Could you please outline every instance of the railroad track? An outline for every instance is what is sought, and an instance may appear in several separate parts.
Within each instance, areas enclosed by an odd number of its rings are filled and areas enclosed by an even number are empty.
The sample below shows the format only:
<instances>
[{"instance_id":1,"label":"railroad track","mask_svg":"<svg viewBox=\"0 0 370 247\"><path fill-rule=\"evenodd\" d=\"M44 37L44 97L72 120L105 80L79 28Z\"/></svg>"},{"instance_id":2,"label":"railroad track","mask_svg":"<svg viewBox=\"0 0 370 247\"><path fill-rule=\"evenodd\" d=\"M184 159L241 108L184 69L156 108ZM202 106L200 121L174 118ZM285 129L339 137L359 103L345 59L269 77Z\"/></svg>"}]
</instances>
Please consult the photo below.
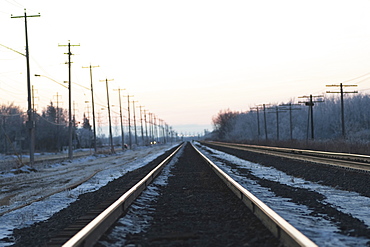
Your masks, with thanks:
<instances>
[{"instance_id":1,"label":"railroad track","mask_svg":"<svg viewBox=\"0 0 370 247\"><path fill-rule=\"evenodd\" d=\"M201 143L217 146L224 147L228 147L236 149L270 155L299 160L318 163L351 169L353 169L366 172L370 172L370 156L366 155L355 154L341 153L318 151L312 150L308 150L289 148L285 148L266 146L253 145L232 143L214 142L203 142Z\"/></svg>"},{"instance_id":2,"label":"railroad track","mask_svg":"<svg viewBox=\"0 0 370 247\"><path fill-rule=\"evenodd\" d=\"M85 182L104 169L118 167L123 165L121 161L117 161L117 156L108 156L100 159L96 159L92 158L89 162L81 163L76 166L65 160L62 167L50 167L36 166L38 172L29 174L25 173L18 177L0 178L0 183L2 188L6 188L0 196L0 206L7 205L10 200L15 197L20 198L17 207L10 207L5 210L0 210L0 216L10 212L29 205L35 202L43 200L48 197L57 193L70 190ZM131 163L139 157L134 152L129 154L124 154L125 163ZM54 157L44 161L40 160L38 163L62 160ZM48 188L49 193L44 193L43 188ZM81 174L77 177L73 176L73 174ZM101 163L105 163L105 167L102 167ZM153 151L148 150L147 154L149 154ZM79 155L80 158L87 155ZM26 195L22 198L20 196L24 194Z\"/></svg>"},{"instance_id":3,"label":"railroad track","mask_svg":"<svg viewBox=\"0 0 370 247\"><path fill-rule=\"evenodd\" d=\"M128 211L130 205L161 172L175 156L178 161L173 163L171 170L173 174L168 179L168 184L164 190L163 196L159 199L158 206L153 217L154 225L141 235L137 233L128 244L138 244L160 246L174 244L188 244L196 246L213 243L218 245L234 243L234 245L248 244L261 244L267 246L278 246L281 242L286 246L316 246L315 244L235 181L193 146L187 143L185 147L180 147L176 150L115 202L108 207L93 220L71 237L63 246L93 246L106 231L124 214ZM60 236L51 240L49 246L60 246ZM73 226L69 231L77 232ZM213 193L212 196L204 193ZM182 153L176 154L180 149ZM236 195L232 196L231 190Z\"/></svg>"}]
</instances>

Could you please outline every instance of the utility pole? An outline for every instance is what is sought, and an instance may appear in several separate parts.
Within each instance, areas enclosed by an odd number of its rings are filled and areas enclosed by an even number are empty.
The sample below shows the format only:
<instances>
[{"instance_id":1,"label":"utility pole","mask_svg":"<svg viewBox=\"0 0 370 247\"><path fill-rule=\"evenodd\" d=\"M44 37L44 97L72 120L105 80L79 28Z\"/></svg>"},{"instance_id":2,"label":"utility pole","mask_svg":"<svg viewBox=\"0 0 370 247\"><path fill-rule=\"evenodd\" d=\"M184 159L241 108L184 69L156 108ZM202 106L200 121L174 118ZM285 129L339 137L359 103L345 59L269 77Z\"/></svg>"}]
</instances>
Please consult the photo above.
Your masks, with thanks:
<instances>
[{"instance_id":1,"label":"utility pole","mask_svg":"<svg viewBox=\"0 0 370 247\"><path fill-rule=\"evenodd\" d=\"M310 100L301 102L298 103L303 103L307 106L309 106L309 114L311 122L311 138L313 141L314 137L314 126L313 113L313 109L314 103L318 103L325 102L322 100L318 100L314 101L313 98L321 98L324 96L320 95L316 96L308 95L310 96L302 96L297 98L307 98Z\"/></svg>"},{"instance_id":2,"label":"utility pole","mask_svg":"<svg viewBox=\"0 0 370 247\"><path fill-rule=\"evenodd\" d=\"M145 145L144 135L143 124L142 109L143 106L140 105L139 107L140 109L140 117L141 133L142 145Z\"/></svg>"},{"instance_id":3,"label":"utility pole","mask_svg":"<svg viewBox=\"0 0 370 247\"><path fill-rule=\"evenodd\" d=\"M295 110L301 110L301 108L293 108L293 106L298 106L298 104L294 104L290 103L289 104L285 104L281 105L285 111L289 111L289 117L290 121L289 119L290 125L290 140L293 140L293 128L292 111Z\"/></svg>"},{"instance_id":4,"label":"utility pole","mask_svg":"<svg viewBox=\"0 0 370 247\"><path fill-rule=\"evenodd\" d=\"M279 111L279 107L277 106L273 107L275 108L274 111L270 111L269 113L275 113L276 115L276 129L277 127L276 132L277 134L276 135L278 141L280 139L279 134L279 112L286 112L283 110L284 111ZM273 108L268 108L271 110L273 110Z\"/></svg>"},{"instance_id":5,"label":"utility pole","mask_svg":"<svg viewBox=\"0 0 370 247\"><path fill-rule=\"evenodd\" d=\"M121 136L122 150L124 150L124 137L123 120L122 115L121 98L121 91L126 89L122 89L118 88L119 89L114 89L114 91L118 91L119 103L120 112L120 116L121 132Z\"/></svg>"},{"instance_id":6,"label":"utility pole","mask_svg":"<svg viewBox=\"0 0 370 247\"><path fill-rule=\"evenodd\" d=\"M173 138L173 131L171 126L169 126L169 132L170 142L172 146Z\"/></svg>"},{"instance_id":7,"label":"utility pole","mask_svg":"<svg viewBox=\"0 0 370 247\"><path fill-rule=\"evenodd\" d=\"M264 121L265 138L265 140L268 140L267 127L266 111L266 104L262 104L263 109Z\"/></svg>"},{"instance_id":8,"label":"utility pole","mask_svg":"<svg viewBox=\"0 0 370 247\"><path fill-rule=\"evenodd\" d=\"M130 97L133 97L133 95L126 95L128 96L124 96L122 97L127 97L128 99L128 123L129 139L129 147L131 150L132 146L132 141L131 126L130 111Z\"/></svg>"},{"instance_id":9,"label":"utility pole","mask_svg":"<svg viewBox=\"0 0 370 247\"><path fill-rule=\"evenodd\" d=\"M342 132L342 136L345 140L346 136L345 127L344 110L344 102L343 97L344 93L358 93L358 91L345 92L343 91L343 87L357 87L357 85L344 85L341 83L338 85L326 85L326 87L340 87L340 92L336 92L328 91L325 93L340 93L341 95L341 116Z\"/></svg>"},{"instance_id":10,"label":"utility pole","mask_svg":"<svg viewBox=\"0 0 370 247\"><path fill-rule=\"evenodd\" d=\"M163 138L163 131L162 124L163 120L159 118L158 119L158 141L161 142L161 138L162 140L161 136L161 134ZM163 145L164 143L164 138L163 140Z\"/></svg>"},{"instance_id":11,"label":"utility pole","mask_svg":"<svg viewBox=\"0 0 370 247\"><path fill-rule=\"evenodd\" d=\"M104 80L99 80L102 82L106 82L107 99L108 111L109 127L110 140L111 152L112 154L115 153L113 144L112 129L111 122L110 105L109 100L109 96L108 81L113 81L113 79L108 80L108 79Z\"/></svg>"},{"instance_id":12,"label":"utility pole","mask_svg":"<svg viewBox=\"0 0 370 247\"><path fill-rule=\"evenodd\" d=\"M154 136L153 138L154 133L153 128L153 123L152 119L153 121L153 116L152 116L153 114L149 112L149 132L150 144L154 143L153 142Z\"/></svg>"},{"instance_id":13,"label":"utility pole","mask_svg":"<svg viewBox=\"0 0 370 247\"><path fill-rule=\"evenodd\" d=\"M252 112L255 108L257 115L257 139L261 138L260 137L260 127L259 112L259 107L257 106L258 107L251 108L251 110Z\"/></svg>"},{"instance_id":14,"label":"utility pole","mask_svg":"<svg viewBox=\"0 0 370 247\"><path fill-rule=\"evenodd\" d=\"M69 98L69 144L68 155L69 159L73 159L72 140L72 103L71 84L71 55L73 55L71 52L71 46L80 46L79 44L77 45L71 45L69 40L67 45L59 45L57 46L63 47L67 46L68 48L68 53L63 53L67 55L68 55L68 63L67 61L68 66L69 76L68 75L69 81L68 79Z\"/></svg>"},{"instance_id":15,"label":"utility pole","mask_svg":"<svg viewBox=\"0 0 370 247\"><path fill-rule=\"evenodd\" d=\"M146 114L147 110L144 110L144 119L145 125L146 139L145 143L147 143L144 145L149 145L148 129L147 121L147 117L146 117L147 115Z\"/></svg>"},{"instance_id":16,"label":"utility pole","mask_svg":"<svg viewBox=\"0 0 370 247\"><path fill-rule=\"evenodd\" d=\"M154 113L152 113L152 120L153 136L153 141L156 145L157 140L157 136L156 125L156 117Z\"/></svg>"},{"instance_id":17,"label":"utility pole","mask_svg":"<svg viewBox=\"0 0 370 247\"><path fill-rule=\"evenodd\" d=\"M161 120L160 118L162 131L163 139L163 144L166 144L165 129L165 125L164 120Z\"/></svg>"},{"instance_id":18,"label":"utility pole","mask_svg":"<svg viewBox=\"0 0 370 247\"><path fill-rule=\"evenodd\" d=\"M264 119L264 123L265 135L265 140L268 140L267 128L266 113L266 106L267 105L263 104Z\"/></svg>"},{"instance_id":19,"label":"utility pole","mask_svg":"<svg viewBox=\"0 0 370 247\"><path fill-rule=\"evenodd\" d=\"M56 136L57 134L57 149L59 153L60 151L60 136L59 132L61 131L59 131L60 125L59 127L60 122L60 118L59 103L59 97L60 97L62 96L58 94L58 93L57 91L56 95L54 95L56 98L56 109L57 131Z\"/></svg>"},{"instance_id":20,"label":"utility pole","mask_svg":"<svg viewBox=\"0 0 370 247\"><path fill-rule=\"evenodd\" d=\"M166 131L165 129L166 133L166 144L170 138L170 132L168 124L165 125ZM171 143L172 143L172 142L170 139Z\"/></svg>"},{"instance_id":21,"label":"utility pole","mask_svg":"<svg viewBox=\"0 0 370 247\"><path fill-rule=\"evenodd\" d=\"M136 113L135 106L135 102L139 102L137 101L132 101L133 107L133 112L134 122L134 126L135 142L138 147L137 129L136 126L136 115L135 111Z\"/></svg>"},{"instance_id":22,"label":"utility pole","mask_svg":"<svg viewBox=\"0 0 370 247\"><path fill-rule=\"evenodd\" d=\"M33 116L35 112L36 110L35 109L35 89L33 84L32 87L32 108ZM40 98L38 97L36 97L36 98ZM34 119L34 115L33 117Z\"/></svg>"},{"instance_id":23,"label":"utility pole","mask_svg":"<svg viewBox=\"0 0 370 247\"><path fill-rule=\"evenodd\" d=\"M34 165L34 160L35 138L35 123L33 117L32 103L31 94L30 70L29 55L28 36L27 23L27 17L40 17L40 14L36 15L31 15L27 16L26 11L26 9L24 9L24 15L22 16L11 16L11 18L24 18L25 22L25 32L26 50L26 54L27 76L27 80L28 102L28 108L27 112L28 116L28 121L26 122L26 126L29 130L29 137L30 141L29 145L30 153L30 165Z\"/></svg>"},{"instance_id":24,"label":"utility pole","mask_svg":"<svg viewBox=\"0 0 370 247\"><path fill-rule=\"evenodd\" d=\"M84 68L89 68L90 70L90 81L91 87L92 109L93 127L93 134L94 150L94 154L98 153L97 152L96 129L95 115L94 100L93 84L92 73L92 68L96 68L100 66L92 66L91 63L89 67L81 67Z\"/></svg>"}]
</instances>

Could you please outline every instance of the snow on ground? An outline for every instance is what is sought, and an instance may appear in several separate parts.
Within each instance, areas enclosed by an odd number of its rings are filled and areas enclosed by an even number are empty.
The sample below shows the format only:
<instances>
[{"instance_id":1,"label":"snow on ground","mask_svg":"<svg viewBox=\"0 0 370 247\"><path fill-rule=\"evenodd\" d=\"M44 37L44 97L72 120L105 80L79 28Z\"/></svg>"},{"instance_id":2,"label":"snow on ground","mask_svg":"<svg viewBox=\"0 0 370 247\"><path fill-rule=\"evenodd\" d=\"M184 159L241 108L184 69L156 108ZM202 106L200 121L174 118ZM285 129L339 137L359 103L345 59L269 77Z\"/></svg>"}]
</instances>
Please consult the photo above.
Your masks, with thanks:
<instances>
[{"instance_id":1,"label":"snow on ground","mask_svg":"<svg viewBox=\"0 0 370 247\"><path fill-rule=\"evenodd\" d=\"M132 234L141 232L150 227L151 216L150 215L150 211L153 210L151 205L154 205L156 200L159 195L158 191L160 186L166 186L168 178L171 174L170 172L173 165L177 162L179 157L182 155L184 146L179 151L173 158L170 162L163 170L159 176L150 184L134 202L129 209L126 215L118 220L117 225L112 229L110 234L106 237L111 241L100 241L99 243L104 246L125 246L126 242L125 238L128 234Z\"/></svg>"},{"instance_id":2,"label":"snow on ground","mask_svg":"<svg viewBox=\"0 0 370 247\"><path fill-rule=\"evenodd\" d=\"M41 167L37 167L37 172L25 173L21 173L16 175L0 174L1 193L0 195L0 246L6 246L11 244L1 241L5 237L11 238L12 232L14 228L22 228L30 225L36 222L42 221L47 219L76 200L80 194L98 190L101 187L130 171L140 168L176 145L161 145L156 146L139 148L108 156L104 155L83 157L75 159L71 162L65 162L48 165ZM72 189L68 189L69 187L81 182L85 182ZM8 211L24 205L29 202L31 204L9 212ZM36 201L41 198L43 200Z\"/></svg>"},{"instance_id":3,"label":"snow on ground","mask_svg":"<svg viewBox=\"0 0 370 247\"><path fill-rule=\"evenodd\" d=\"M240 167L249 169L254 176L271 180L294 187L307 189L321 193L326 197L325 201L335 206L337 210L345 213L349 213L354 217L364 221L367 226L370 226L370 217L369 212L370 202L370 198L359 195L358 193L345 191L322 185L299 178L296 178L271 167L267 167L241 159L214 149L196 144L201 152L209 158L225 172L276 212L296 228L312 240L322 246L365 246L369 239L346 236L338 233L339 229L331 222L326 220L322 217L315 217L310 215L310 210L305 206L289 202L289 199L278 197L266 188L262 187L254 181L246 178L235 169L233 169L214 158L218 158L222 160L226 160ZM213 154L212 155L206 150L210 150Z\"/></svg>"}]
</instances>

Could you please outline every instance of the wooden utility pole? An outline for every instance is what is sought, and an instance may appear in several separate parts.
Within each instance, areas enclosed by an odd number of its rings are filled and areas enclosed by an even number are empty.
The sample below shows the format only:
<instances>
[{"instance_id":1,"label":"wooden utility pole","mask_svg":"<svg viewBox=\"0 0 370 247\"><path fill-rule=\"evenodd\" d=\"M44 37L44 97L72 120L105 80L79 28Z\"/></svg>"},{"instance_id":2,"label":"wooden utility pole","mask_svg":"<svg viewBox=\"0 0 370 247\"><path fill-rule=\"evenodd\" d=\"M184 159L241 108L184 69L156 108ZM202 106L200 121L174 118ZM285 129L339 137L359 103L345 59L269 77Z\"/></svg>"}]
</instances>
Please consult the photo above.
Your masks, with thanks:
<instances>
[{"instance_id":1,"label":"wooden utility pole","mask_svg":"<svg viewBox=\"0 0 370 247\"><path fill-rule=\"evenodd\" d=\"M257 139L261 138L260 137L260 127L259 112L259 108L258 106L250 109L252 112L255 108L257 115Z\"/></svg>"},{"instance_id":2,"label":"wooden utility pole","mask_svg":"<svg viewBox=\"0 0 370 247\"><path fill-rule=\"evenodd\" d=\"M130 111L130 97L133 97L133 95L126 95L128 96L124 96L122 97L127 97L128 99L128 124L129 140L129 147L131 150L132 146L132 141L131 126Z\"/></svg>"},{"instance_id":3,"label":"wooden utility pole","mask_svg":"<svg viewBox=\"0 0 370 247\"><path fill-rule=\"evenodd\" d=\"M32 165L34 164L34 160L35 138L35 123L33 117L32 101L31 92L30 72L29 53L28 37L27 22L27 18L30 17L40 17L40 14L36 15L31 15L27 16L26 11L26 9L24 9L24 15L22 16L11 16L11 18L24 18L25 22L25 32L26 48L26 52L25 57L26 55L27 74L27 78L28 106L27 114L28 116L28 121L26 122L26 126L29 130L29 138L30 142L29 144L30 160L30 164Z\"/></svg>"},{"instance_id":4,"label":"wooden utility pole","mask_svg":"<svg viewBox=\"0 0 370 247\"><path fill-rule=\"evenodd\" d=\"M309 100L307 101L300 102L298 103L303 103L307 106L309 106L309 114L311 122L311 138L313 141L314 137L314 126L313 113L313 109L314 103L318 103L325 102L322 100L315 100L314 102L313 98L323 98L323 96L322 95L314 96L311 95L307 96L302 96L297 98L306 98Z\"/></svg>"},{"instance_id":5,"label":"wooden utility pole","mask_svg":"<svg viewBox=\"0 0 370 247\"><path fill-rule=\"evenodd\" d=\"M134 128L135 140L135 144L138 145L137 131L136 124L136 115L135 102L139 102L137 101L132 101L133 106L133 110L134 124Z\"/></svg>"},{"instance_id":6,"label":"wooden utility pole","mask_svg":"<svg viewBox=\"0 0 370 247\"><path fill-rule=\"evenodd\" d=\"M56 132L57 138L57 151L59 152L61 151L60 142L60 135L59 131L60 127L60 115L59 104L60 100L59 102L59 97L61 97L57 91L56 95L53 96L56 97L56 113L57 129L57 134Z\"/></svg>"},{"instance_id":7,"label":"wooden utility pole","mask_svg":"<svg viewBox=\"0 0 370 247\"><path fill-rule=\"evenodd\" d=\"M294 106L298 106L300 104L294 104L291 103L287 104L279 105L283 107L283 110L289 111L289 115L290 131L290 140L293 140L293 124L292 111L295 110L301 110L301 108L294 108Z\"/></svg>"},{"instance_id":8,"label":"wooden utility pole","mask_svg":"<svg viewBox=\"0 0 370 247\"><path fill-rule=\"evenodd\" d=\"M91 87L90 85L91 92L91 96L92 100L91 105L92 103L92 112L93 126L93 130L94 154L98 153L97 152L97 148L96 133L96 127L95 116L94 99L93 85L92 72L92 68L96 68L100 66L92 66L91 63L89 67L81 67L84 68L89 68L90 70L90 81Z\"/></svg>"},{"instance_id":9,"label":"wooden utility pole","mask_svg":"<svg viewBox=\"0 0 370 247\"><path fill-rule=\"evenodd\" d=\"M120 112L120 116L121 132L121 138L122 150L124 150L124 137L123 120L122 112L121 99L121 91L126 89L122 89L118 88L119 89L114 89L114 91L118 91L119 103Z\"/></svg>"},{"instance_id":10,"label":"wooden utility pole","mask_svg":"<svg viewBox=\"0 0 370 247\"><path fill-rule=\"evenodd\" d=\"M265 140L268 140L267 127L266 111L266 104L262 104L263 109L264 121L265 138Z\"/></svg>"},{"instance_id":11,"label":"wooden utility pole","mask_svg":"<svg viewBox=\"0 0 370 247\"><path fill-rule=\"evenodd\" d=\"M165 133L165 125L164 120L160 119L162 134L163 140L163 144L167 143L166 142Z\"/></svg>"},{"instance_id":12,"label":"wooden utility pole","mask_svg":"<svg viewBox=\"0 0 370 247\"><path fill-rule=\"evenodd\" d=\"M345 92L343 91L343 87L357 87L357 85L344 85L341 83L338 85L326 85L326 87L340 87L340 91L338 92L327 91L326 93L340 93L341 95L341 115L342 133L342 137L345 138L346 138L345 126L344 111L344 102L343 97L344 93L358 93L358 91Z\"/></svg>"},{"instance_id":13,"label":"wooden utility pole","mask_svg":"<svg viewBox=\"0 0 370 247\"><path fill-rule=\"evenodd\" d=\"M285 112L285 110L280 110L278 105L272 108L268 108L269 111L270 109L269 113L275 113L276 115L276 137L278 141L280 139L279 132L280 134L279 129L279 112Z\"/></svg>"},{"instance_id":14,"label":"wooden utility pole","mask_svg":"<svg viewBox=\"0 0 370 247\"><path fill-rule=\"evenodd\" d=\"M154 136L153 121L153 113L150 113L149 111L149 130L150 144L153 144L154 137L152 136Z\"/></svg>"},{"instance_id":15,"label":"wooden utility pole","mask_svg":"<svg viewBox=\"0 0 370 247\"><path fill-rule=\"evenodd\" d=\"M145 145L144 134L143 124L142 109L143 106L140 105L139 107L140 109L140 117L141 133L142 145Z\"/></svg>"},{"instance_id":16,"label":"wooden utility pole","mask_svg":"<svg viewBox=\"0 0 370 247\"><path fill-rule=\"evenodd\" d=\"M146 138L145 145L149 145L149 139L148 132L148 128L147 113L146 115L147 110L144 110L144 116L145 128Z\"/></svg>"},{"instance_id":17,"label":"wooden utility pole","mask_svg":"<svg viewBox=\"0 0 370 247\"><path fill-rule=\"evenodd\" d=\"M111 151L112 154L115 153L113 143L112 131L111 118L110 110L109 95L108 81L113 81L113 79L108 80L108 79L104 80L99 80L102 82L106 82L107 101L108 109L109 128L110 141Z\"/></svg>"},{"instance_id":18,"label":"wooden utility pole","mask_svg":"<svg viewBox=\"0 0 370 247\"><path fill-rule=\"evenodd\" d=\"M73 55L71 52L71 46L80 46L79 44L77 45L71 45L70 42L69 40L67 45L57 45L61 47L67 46L68 48L68 52L63 54L69 55L68 56L68 60L67 65L68 63L68 69L69 73L68 78L69 100L69 139L68 137L69 143L68 155L69 159L72 159L73 157L73 153L72 144L73 140L72 133L72 121L73 123L72 116L72 104L71 81L71 55Z\"/></svg>"}]
</instances>

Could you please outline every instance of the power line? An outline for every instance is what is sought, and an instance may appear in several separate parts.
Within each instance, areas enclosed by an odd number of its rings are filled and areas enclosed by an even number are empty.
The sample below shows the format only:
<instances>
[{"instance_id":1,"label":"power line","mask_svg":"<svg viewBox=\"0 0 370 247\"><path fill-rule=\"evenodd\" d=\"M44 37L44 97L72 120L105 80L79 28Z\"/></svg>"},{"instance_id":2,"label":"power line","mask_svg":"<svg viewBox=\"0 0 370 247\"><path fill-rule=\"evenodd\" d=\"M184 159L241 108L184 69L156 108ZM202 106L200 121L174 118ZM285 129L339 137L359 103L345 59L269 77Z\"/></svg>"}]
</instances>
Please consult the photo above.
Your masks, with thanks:
<instances>
[{"instance_id":1,"label":"power line","mask_svg":"<svg viewBox=\"0 0 370 247\"><path fill-rule=\"evenodd\" d=\"M24 54L16 50L2 44L0 44L0 46L4 47L10 50L23 56L26 56L26 54ZM14 16L13 18L15 18Z\"/></svg>"},{"instance_id":2,"label":"power line","mask_svg":"<svg viewBox=\"0 0 370 247\"><path fill-rule=\"evenodd\" d=\"M24 6L14 0L13 1L5 0L7 2L12 5L17 7L24 8Z\"/></svg>"},{"instance_id":3,"label":"power line","mask_svg":"<svg viewBox=\"0 0 370 247\"><path fill-rule=\"evenodd\" d=\"M344 83L352 81L360 78L365 76L370 75L370 72L367 73L362 75L351 79L349 79L343 82ZM362 81L365 80L364 78ZM367 77L366 79L368 79Z\"/></svg>"}]
</instances>

